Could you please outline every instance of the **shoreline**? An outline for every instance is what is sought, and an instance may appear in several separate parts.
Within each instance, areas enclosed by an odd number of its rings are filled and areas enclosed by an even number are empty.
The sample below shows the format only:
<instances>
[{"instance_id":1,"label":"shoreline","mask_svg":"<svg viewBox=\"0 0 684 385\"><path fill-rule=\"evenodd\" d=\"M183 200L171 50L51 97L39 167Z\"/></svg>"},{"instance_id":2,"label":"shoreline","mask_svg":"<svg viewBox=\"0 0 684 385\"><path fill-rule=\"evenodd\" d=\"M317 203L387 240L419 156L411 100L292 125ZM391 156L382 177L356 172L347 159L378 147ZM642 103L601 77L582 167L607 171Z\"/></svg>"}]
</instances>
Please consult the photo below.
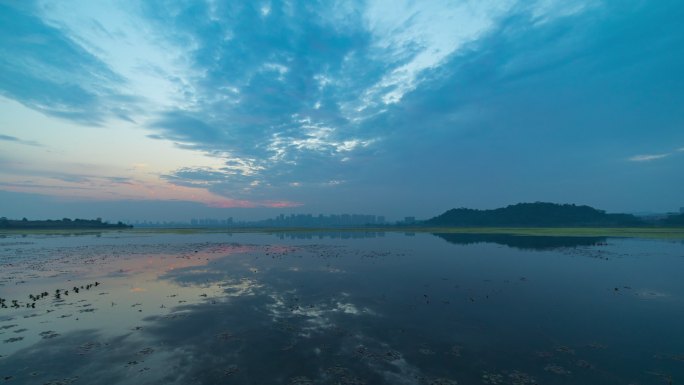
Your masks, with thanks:
<instances>
[{"instance_id":1,"label":"shoreline","mask_svg":"<svg viewBox=\"0 0 684 385\"><path fill-rule=\"evenodd\" d=\"M140 234L153 233L185 234L208 233L243 233L266 234L289 233L352 233L357 232L376 233L380 232L397 233L488 234L501 234L521 236L576 237L609 237L632 238L667 239L679 239L684 240L684 227L634 228L602 228L598 227L574 228L557 227L559 228L541 227L535 228L509 227L337 227L305 228L252 228L248 227L238 228L143 228L121 229L95 229L91 228L75 229L0 229L0 237L10 235L34 235L38 234L51 235L69 235L109 233L136 233Z\"/></svg>"}]
</instances>

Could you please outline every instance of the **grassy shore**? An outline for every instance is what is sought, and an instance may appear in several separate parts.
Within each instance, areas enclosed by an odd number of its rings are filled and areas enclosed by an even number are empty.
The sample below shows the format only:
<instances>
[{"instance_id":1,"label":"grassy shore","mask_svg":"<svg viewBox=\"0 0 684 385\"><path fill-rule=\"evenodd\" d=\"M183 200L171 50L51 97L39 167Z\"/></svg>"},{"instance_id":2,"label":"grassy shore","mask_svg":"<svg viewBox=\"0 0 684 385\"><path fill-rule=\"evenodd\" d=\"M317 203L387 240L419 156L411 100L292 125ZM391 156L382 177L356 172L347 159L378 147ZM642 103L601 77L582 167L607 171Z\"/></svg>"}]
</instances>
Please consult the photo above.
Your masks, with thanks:
<instances>
[{"instance_id":1,"label":"grassy shore","mask_svg":"<svg viewBox=\"0 0 684 385\"><path fill-rule=\"evenodd\" d=\"M487 234L503 234L525 236L578 236L622 237L668 239L684 239L684 228L503 228L481 227L353 227L349 228L152 228L116 229L88 229L78 230L74 229L30 230L1 230L0 235L42 234L49 235L64 235L110 233L124 233L147 234L161 233L176 234L221 233L286 233L355 232L379 232L424 233Z\"/></svg>"},{"instance_id":2,"label":"grassy shore","mask_svg":"<svg viewBox=\"0 0 684 385\"><path fill-rule=\"evenodd\" d=\"M583 237L590 236L613 237L655 238L664 239L684 239L684 228L500 228L478 227L351 227L349 228L240 228L222 229L214 228L200 229L196 228L174 229L135 229L131 231L143 233L204 233L208 232L225 233L309 233L332 232L379 232L422 233L451 233L474 234L502 234L526 236L574 236Z\"/></svg>"},{"instance_id":3,"label":"grassy shore","mask_svg":"<svg viewBox=\"0 0 684 385\"><path fill-rule=\"evenodd\" d=\"M424 232L439 233L504 234L526 236L573 236L584 237L589 236L612 237L656 238L661 239L684 239L684 228L428 228L420 230Z\"/></svg>"}]
</instances>

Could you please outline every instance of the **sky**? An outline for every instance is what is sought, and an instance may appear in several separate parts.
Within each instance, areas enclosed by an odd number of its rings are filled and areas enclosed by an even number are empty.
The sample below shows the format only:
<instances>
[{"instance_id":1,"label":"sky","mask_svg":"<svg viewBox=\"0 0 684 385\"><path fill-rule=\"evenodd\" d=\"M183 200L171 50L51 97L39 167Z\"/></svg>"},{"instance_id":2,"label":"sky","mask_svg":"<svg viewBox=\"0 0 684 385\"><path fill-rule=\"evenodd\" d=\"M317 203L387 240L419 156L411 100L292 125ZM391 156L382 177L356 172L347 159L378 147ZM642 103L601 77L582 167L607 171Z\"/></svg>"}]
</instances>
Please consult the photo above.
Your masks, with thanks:
<instances>
[{"instance_id":1,"label":"sky","mask_svg":"<svg viewBox=\"0 0 684 385\"><path fill-rule=\"evenodd\" d=\"M284 213L357 213L428 218L454 207L491 208L532 201L586 204L612 212L669 212L684 205L684 3L678 0L640 1L563 0L431 1L385 0L351 1L125 1L0 1L0 216L19 218L103 217L112 220L188 220L194 217L261 219Z\"/></svg>"}]
</instances>

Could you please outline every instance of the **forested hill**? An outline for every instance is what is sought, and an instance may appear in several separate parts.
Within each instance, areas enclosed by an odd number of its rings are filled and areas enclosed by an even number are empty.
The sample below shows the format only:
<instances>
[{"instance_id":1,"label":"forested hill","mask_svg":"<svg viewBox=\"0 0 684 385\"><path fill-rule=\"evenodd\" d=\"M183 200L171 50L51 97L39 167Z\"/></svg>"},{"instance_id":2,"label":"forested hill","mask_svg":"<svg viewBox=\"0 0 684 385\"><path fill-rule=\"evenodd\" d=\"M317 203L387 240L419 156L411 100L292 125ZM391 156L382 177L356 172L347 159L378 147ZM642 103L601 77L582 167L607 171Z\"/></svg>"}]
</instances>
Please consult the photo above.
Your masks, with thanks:
<instances>
[{"instance_id":1,"label":"forested hill","mask_svg":"<svg viewBox=\"0 0 684 385\"><path fill-rule=\"evenodd\" d=\"M66 218L59 220L29 220L25 218L18 220L8 219L3 216L0 220L0 229L74 229L108 229L117 228L121 229L134 227L120 222L113 224L104 222L99 218L94 220L80 219L73 219Z\"/></svg>"},{"instance_id":2,"label":"forested hill","mask_svg":"<svg viewBox=\"0 0 684 385\"><path fill-rule=\"evenodd\" d=\"M587 206L579 206L572 204L561 204L538 202L534 203L521 203L491 210L482 210L463 208L449 210L442 214L424 222L427 225L439 226L474 227L606 227L640 226L645 224L643 220L631 214L609 214L604 211Z\"/></svg>"}]
</instances>

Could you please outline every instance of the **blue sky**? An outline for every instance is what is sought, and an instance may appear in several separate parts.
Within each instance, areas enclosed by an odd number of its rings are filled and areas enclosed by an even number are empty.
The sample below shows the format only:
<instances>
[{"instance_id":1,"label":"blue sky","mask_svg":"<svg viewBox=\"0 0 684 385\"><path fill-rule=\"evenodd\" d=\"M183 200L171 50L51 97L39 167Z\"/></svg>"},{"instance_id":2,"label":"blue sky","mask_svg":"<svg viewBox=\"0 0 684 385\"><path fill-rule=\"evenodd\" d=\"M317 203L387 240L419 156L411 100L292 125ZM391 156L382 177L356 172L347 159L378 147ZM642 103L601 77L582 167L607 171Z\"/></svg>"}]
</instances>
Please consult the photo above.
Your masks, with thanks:
<instances>
[{"instance_id":1,"label":"blue sky","mask_svg":"<svg viewBox=\"0 0 684 385\"><path fill-rule=\"evenodd\" d=\"M453 207L491 208L523 201L546 201L588 204L611 211L672 211L684 205L684 177L684 3L677 1L522 0L486 1L91 1L0 1L0 211L7 216L101 216L112 219L187 219L193 216L261 218L284 212L323 213L370 213L396 218L408 215L427 218Z\"/></svg>"}]
</instances>

